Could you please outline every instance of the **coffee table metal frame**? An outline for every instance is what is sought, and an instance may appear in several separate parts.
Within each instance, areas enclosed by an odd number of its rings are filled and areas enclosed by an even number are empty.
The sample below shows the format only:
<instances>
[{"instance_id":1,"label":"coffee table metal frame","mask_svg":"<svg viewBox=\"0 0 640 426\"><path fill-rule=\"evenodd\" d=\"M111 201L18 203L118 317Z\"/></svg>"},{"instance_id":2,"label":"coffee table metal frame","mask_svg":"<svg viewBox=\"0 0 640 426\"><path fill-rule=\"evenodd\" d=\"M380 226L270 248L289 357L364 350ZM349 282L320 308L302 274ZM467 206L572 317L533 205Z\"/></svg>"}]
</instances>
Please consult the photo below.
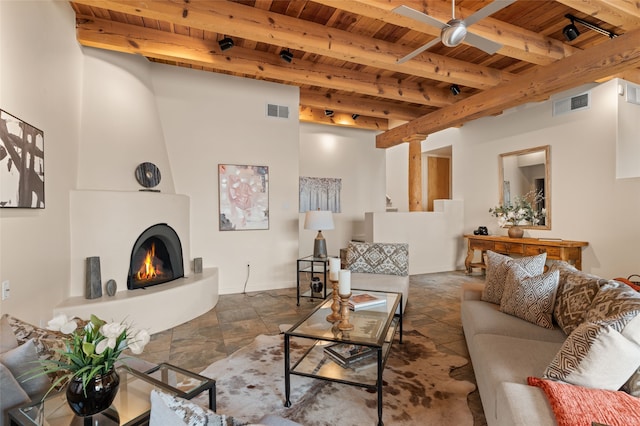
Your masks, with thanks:
<instances>
[{"instance_id":1,"label":"coffee table metal frame","mask_svg":"<svg viewBox=\"0 0 640 426\"><path fill-rule=\"evenodd\" d=\"M116 368L121 378L121 385L128 385L137 379L141 380L145 384L176 396L190 400L207 389L208 393L209 409L216 410L216 381L206 377L167 363L162 363L149 370L142 372L123 366ZM58 392L48 395L44 401L33 402L13 409L8 412L10 422L12 426L40 425L40 421L45 421L49 409L45 408L45 404L56 404L54 411L63 410L63 416L74 419L73 413L66 402L66 390L64 389ZM141 409L139 413L130 414L131 418L123 425L130 426L148 424L150 412L150 402L147 409ZM170 378L176 374L190 379L194 379L200 383L180 389L169 384ZM100 414L113 424L118 424L120 419L116 407L112 406ZM84 418L84 423L80 417L74 418L85 424L93 424L91 417ZM140 397L140 389L135 389L136 397ZM78 423L72 420L73 424Z\"/></svg>"},{"instance_id":2,"label":"coffee table metal frame","mask_svg":"<svg viewBox=\"0 0 640 426\"><path fill-rule=\"evenodd\" d=\"M285 393L285 407L291 407L290 394L291 386L290 375L297 375L361 387L377 391L378 426L383 426L382 416L383 402L383 372L396 331L399 331L399 343L402 343L402 324L403 320L402 303L402 293L359 290L354 289L352 294L367 293L386 299L385 305L350 312L350 321L355 327L353 331L343 332L337 329L335 324L328 323L325 318L331 311L332 298L328 297L306 316L284 333ZM341 367L327 356L323 356L323 348L330 343L346 343L367 346L376 350L377 368L371 367L359 372L348 368ZM292 365L290 341L292 337L314 340L307 351Z\"/></svg>"}]
</instances>

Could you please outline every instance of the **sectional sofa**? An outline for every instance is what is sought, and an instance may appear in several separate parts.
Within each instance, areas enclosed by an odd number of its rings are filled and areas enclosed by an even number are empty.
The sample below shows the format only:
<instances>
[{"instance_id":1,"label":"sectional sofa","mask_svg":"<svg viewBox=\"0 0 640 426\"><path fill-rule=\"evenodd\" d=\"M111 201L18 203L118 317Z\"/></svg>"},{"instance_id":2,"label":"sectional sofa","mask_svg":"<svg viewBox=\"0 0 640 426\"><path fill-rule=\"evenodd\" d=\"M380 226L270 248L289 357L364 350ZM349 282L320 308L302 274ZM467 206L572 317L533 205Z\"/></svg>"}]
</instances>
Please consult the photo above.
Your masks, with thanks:
<instances>
[{"instance_id":1,"label":"sectional sofa","mask_svg":"<svg viewBox=\"0 0 640 426\"><path fill-rule=\"evenodd\" d=\"M461 320L488 426L551 425L590 425L594 422L607 425L625 425L640 424L640 374L640 293L625 284L581 272L564 262L553 262L546 266L546 255L515 259L488 251L485 283L464 283L462 292Z\"/></svg>"}]
</instances>

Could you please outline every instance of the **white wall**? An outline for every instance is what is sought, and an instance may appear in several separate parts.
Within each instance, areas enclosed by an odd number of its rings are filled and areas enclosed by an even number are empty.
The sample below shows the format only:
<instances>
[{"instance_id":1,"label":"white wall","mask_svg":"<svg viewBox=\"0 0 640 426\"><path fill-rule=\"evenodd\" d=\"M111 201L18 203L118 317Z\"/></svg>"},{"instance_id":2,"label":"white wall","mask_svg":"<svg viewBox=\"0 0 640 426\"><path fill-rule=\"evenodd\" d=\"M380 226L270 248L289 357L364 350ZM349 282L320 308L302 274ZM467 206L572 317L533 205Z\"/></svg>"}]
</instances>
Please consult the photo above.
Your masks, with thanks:
<instances>
[{"instance_id":1,"label":"white wall","mask_svg":"<svg viewBox=\"0 0 640 426\"><path fill-rule=\"evenodd\" d=\"M246 291L252 291L293 286L295 282L295 262L298 252L298 222L297 205L299 138L299 124L296 114L299 97L298 88L259 81L156 64L152 64L153 85L177 193L188 195L191 200L192 256L203 258L204 267L219 266L220 294L241 292L247 280ZM239 164L269 166L269 230L218 231L218 164ZM266 103L288 106L291 113L289 120L266 117Z\"/></svg>"},{"instance_id":2,"label":"white wall","mask_svg":"<svg viewBox=\"0 0 640 426\"><path fill-rule=\"evenodd\" d=\"M84 75L82 89L82 114L81 139L78 168L78 189L137 191L142 188L135 179L134 169L142 162L151 162L157 166L161 174L161 182L154 188L164 192L175 193L173 180L162 130L162 124L158 115L151 79L153 64L139 55L121 54L83 46L84 62Z\"/></svg>"},{"instance_id":3,"label":"white wall","mask_svg":"<svg viewBox=\"0 0 640 426\"><path fill-rule=\"evenodd\" d=\"M498 157L500 153L549 144L551 148L551 176L552 230L526 231L525 236L540 237L553 237L590 242L583 252L583 270L606 277L628 276L639 271L638 256L635 246L640 237L640 227L635 222L640 203L640 179L616 179L616 131L618 114L628 116L630 109L635 121L640 120L640 109L631 110L637 105L619 103L616 80L592 87L592 108L555 117L551 115L552 101L518 107L499 116L479 119L457 129L450 129L429 136L423 144L423 150L451 145L453 149L453 199L465 199L464 229L468 234L481 225L487 226L491 234L506 234L505 230L498 228L495 219L490 216L488 209L498 204ZM554 99L587 91L591 86L583 86L558 95ZM389 162L396 160L389 154L387 167L392 170L396 165ZM397 167L403 170L407 161L406 156ZM466 242L460 237L460 243L463 247Z\"/></svg>"},{"instance_id":4,"label":"white wall","mask_svg":"<svg viewBox=\"0 0 640 426\"><path fill-rule=\"evenodd\" d=\"M352 238L364 235L365 212L385 212L385 151L375 147L375 138L376 132L349 128L303 123L300 127L300 176L315 177L342 178L341 203L342 211L333 215L335 230L322 231L326 240L328 254L338 256L340 248L345 248ZM313 253L313 244L317 231L304 230L304 213L300 213L298 226L300 235L299 256L306 256ZM298 204L294 207L298 212Z\"/></svg>"},{"instance_id":5,"label":"white wall","mask_svg":"<svg viewBox=\"0 0 640 426\"><path fill-rule=\"evenodd\" d=\"M82 74L82 55L75 38L75 15L67 2L0 1L0 108L26 121L44 131L45 163L45 209L0 209L0 281L9 280L11 284L10 299L0 302L0 310L36 324L51 317L52 307L63 298L70 275L69 264L70 237L69 220L69 189L75 186L76 181Z\"/></svg>"}]
</instances>

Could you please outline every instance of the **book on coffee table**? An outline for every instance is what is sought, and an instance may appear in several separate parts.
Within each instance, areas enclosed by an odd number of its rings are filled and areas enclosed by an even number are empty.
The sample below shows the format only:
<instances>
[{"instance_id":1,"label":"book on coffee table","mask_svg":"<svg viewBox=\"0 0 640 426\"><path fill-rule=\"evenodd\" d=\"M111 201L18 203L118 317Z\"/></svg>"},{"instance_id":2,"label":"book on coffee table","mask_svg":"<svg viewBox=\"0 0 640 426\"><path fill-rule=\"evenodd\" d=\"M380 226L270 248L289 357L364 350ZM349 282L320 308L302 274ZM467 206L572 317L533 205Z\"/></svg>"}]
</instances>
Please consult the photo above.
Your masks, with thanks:
<instances>
[{"instance_id":1,"label":"book on coffee table","mask_svg":"<svg viewBox=\"0 0 640 426\"><path fill-rule=\"evenodd\" d=\"M353 295L349 300L349 308L355 311L371 307L378 306L386 304L386 298L380 298L367 293L362 293Z\"/></svg>"},{"instance_id":2,"label":"book on coffee table","mask_svg":"<svg viewBox=\"0 0 640 426\"><path fill-rule=\"evenodd\" d=\"M367 346L342 343L335 343L324 348L325 354L342 366L347 367L351 366L353 364L375 355L376 351L375 349Z\"/></svg>"}]
</instances>

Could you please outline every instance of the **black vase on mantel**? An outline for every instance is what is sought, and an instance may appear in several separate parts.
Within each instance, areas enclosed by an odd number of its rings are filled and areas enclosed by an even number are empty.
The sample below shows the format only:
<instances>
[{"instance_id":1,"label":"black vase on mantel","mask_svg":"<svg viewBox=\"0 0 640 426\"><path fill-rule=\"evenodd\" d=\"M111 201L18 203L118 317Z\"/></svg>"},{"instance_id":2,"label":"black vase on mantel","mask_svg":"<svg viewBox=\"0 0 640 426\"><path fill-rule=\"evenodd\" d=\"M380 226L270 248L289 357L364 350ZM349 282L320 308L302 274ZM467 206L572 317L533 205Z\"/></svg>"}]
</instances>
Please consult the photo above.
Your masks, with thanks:
<instances>
[{"instance_id":1,"label":"black vase on mantel","mask_svg":"<svg viewBox=\"0 0 640 426\"><path fill-rule=\"evenodd\" d=\"M82 417L88 417L106 410L114 400L119 388L120 378L114 368L103 374L98 374L87 383L86 390L83 386L82 377L74 376L68 384L66 392L67 401L70 407L75 414Z\"/></svg>"}]
</instances>

